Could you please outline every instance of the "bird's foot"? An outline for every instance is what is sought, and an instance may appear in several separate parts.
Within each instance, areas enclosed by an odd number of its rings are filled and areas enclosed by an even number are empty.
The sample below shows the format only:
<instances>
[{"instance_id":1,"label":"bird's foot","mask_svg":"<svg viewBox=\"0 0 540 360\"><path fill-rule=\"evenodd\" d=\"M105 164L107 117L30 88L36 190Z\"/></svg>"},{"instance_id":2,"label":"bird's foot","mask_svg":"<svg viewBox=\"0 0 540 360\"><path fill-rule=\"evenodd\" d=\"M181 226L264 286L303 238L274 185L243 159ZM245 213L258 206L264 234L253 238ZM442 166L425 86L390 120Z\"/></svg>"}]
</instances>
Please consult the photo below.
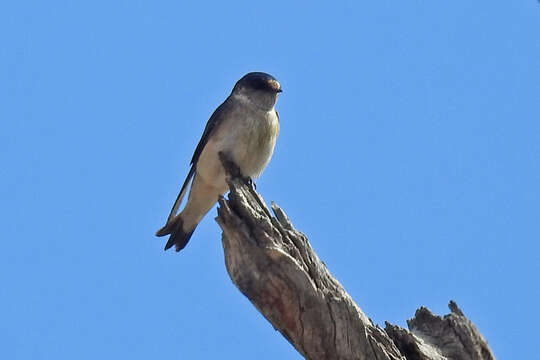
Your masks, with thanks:
<instances>
[{"instance_id":1,"label":"bird's foot","mask_svg":"<svg viewBox=\"0 0 540 360\"><path fill-rule=\"evenodd\" d=\"M245 183L254 190L256 190L257 187L256 184L251 177L248 176L243 178Z\"/></svg>"},{"instance_id":2,"label":"bird's foot","mask_svg":"<svg viewBox=\"0 0 540 360\"><path fill-rule=\"evenodd\" d=\"M231 178L238 178L242 179L244 183L254 190L256 190L256 185L252 178L248 176L243 176L242 172L236 163L230 159L228 155L220 151L218 155L225 169L226 173L228 173Z\"/></svg>"},{"instance_id":3,"label":"bird's foot","mask_svg":"<svg viewBox=\"0 0 540 360\"><path fill-rule=\"evenodd\" d=\"M239 178L243 178L240 169L236 163L230 159L230 157L226 154L220 151L218 155L225 169L226 173L227 173L233 178L237 177Z\"/></svg>"}]
</instances>

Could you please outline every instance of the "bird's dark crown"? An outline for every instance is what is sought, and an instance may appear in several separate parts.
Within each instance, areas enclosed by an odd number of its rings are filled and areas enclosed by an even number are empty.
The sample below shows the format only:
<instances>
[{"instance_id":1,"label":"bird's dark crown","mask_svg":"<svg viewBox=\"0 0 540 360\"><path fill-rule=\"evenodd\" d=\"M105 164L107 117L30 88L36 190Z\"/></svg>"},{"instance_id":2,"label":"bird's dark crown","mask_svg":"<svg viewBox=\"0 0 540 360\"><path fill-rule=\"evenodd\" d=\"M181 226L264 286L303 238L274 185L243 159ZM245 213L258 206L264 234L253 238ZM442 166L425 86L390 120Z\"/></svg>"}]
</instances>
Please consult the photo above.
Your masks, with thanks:
<instances>
[{"instance_id":1,"label":"bird's dark crown","mask_svg":"<svg viewBox=\"0 0 540 360\"><path fill-rule=\"evenodd\" d=\"M274 93L281 92L281 86L277 80L271 75L263 72L250 72L242 77L235 85L235 89L244 88L256 90L272 92Z\"/></svg>"}]
</instances>

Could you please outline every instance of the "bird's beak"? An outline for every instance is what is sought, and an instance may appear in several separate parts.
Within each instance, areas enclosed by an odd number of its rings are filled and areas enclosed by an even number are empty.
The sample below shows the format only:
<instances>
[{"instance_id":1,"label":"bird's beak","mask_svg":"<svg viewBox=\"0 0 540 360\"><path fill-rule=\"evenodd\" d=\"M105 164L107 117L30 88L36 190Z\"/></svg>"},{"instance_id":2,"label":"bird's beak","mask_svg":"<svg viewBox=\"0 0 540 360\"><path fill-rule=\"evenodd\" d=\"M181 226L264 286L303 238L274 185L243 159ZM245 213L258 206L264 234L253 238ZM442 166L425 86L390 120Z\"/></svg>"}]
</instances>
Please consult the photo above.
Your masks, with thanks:
<instances>
[{"instance_id":1,"label":"bird's beak","mask_svg":"<svg viewBox=\"0 0 540 360\"><path fill-rule=\"evenodd\" d=\"M277 91L277 93L279 93L283 92L283 91L280 87Z\"/></svg>"}]
</instances>

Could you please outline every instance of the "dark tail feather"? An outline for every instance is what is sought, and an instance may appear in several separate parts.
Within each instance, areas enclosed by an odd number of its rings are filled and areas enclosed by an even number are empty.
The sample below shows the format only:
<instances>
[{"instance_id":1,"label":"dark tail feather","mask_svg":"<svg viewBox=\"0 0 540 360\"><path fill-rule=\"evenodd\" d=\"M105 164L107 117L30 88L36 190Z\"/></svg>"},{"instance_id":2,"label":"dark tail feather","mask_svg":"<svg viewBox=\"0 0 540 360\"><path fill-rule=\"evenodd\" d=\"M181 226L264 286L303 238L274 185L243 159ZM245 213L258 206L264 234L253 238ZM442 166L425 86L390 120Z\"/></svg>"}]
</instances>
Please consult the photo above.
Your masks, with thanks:
<instances>
[{"instance_id":1,"label":"dark tail feather","mask_svg":"<svg viewBox=\"0 0 540 360\"><path fill-rule=\"evenodd\" d=\"M181 229L178 230L173 232L169 238L169 239L164 249L164 250L168 250L170 248L174 245L175 245L175 249L177 253L178 252L184 248L186 246L190 239L195 229L194 229L189 232L185 232Z\"/></svg>"},{"instance_id":2,"label":"dark tail feather","mask_svg":"<svg viewBox=\"0 0 540 360\"><path fill-rule=\"evenodd\" d=\"M177 219L172 219L174 220L167 223L167 224L157 231L155 235L158 237L161 237L172 233L178 225L178 223L182 223L180 216L178 216Z\"/></svg>"},{"instance_id":3,"label":"dark tail feather","mask_svg":"<svg viewBox=\"0 0 540 360\"><path fill-rule=\"evenodd\" d=\"M168 250L170 248L174 245L176 246L175 250L178 252L184 248L189 241L195 229L196 228L191 229L188 233L183 230L183 223L181 217L177 216L175 219L156 232L156 236L164 236L170 234L168 241L165 246L164 250Z\"/></svg>"}]
</instances>

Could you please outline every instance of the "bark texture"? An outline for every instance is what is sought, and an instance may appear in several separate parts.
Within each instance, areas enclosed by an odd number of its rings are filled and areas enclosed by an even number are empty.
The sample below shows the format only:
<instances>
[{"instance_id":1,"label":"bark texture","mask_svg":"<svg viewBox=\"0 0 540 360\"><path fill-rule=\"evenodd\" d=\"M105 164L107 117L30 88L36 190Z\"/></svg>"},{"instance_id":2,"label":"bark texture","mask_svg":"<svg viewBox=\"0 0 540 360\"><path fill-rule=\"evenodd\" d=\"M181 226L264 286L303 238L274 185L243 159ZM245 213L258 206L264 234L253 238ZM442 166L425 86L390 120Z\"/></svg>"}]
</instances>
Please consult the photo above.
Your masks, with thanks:
<instances>
[{"instance_id":1,"label":"bark texture","mask_svg":"<svg viewBox=\"0 0 540 360\"><path fill-rule=\"evenodd\" d=\"M230 188L229 199L220 198L217 221L223 230L222 240L227 270L233 282L238 288L279 332L307 359L412 359L416 360L469 359L490 360L494 358L486 342L474 326L463 314L454 302L450 302L451 313L443 317L435 316L426 307L418 309L414 318L408 321L409 330L387 323L385 329L373 324L331 274L313 250L304 234L295 229L286 214L276 205L272 203L273 217L260 196L249 183L239 175L233 164L223 162L233 176L228 180Z\"/></svg>"}]
</instances>

